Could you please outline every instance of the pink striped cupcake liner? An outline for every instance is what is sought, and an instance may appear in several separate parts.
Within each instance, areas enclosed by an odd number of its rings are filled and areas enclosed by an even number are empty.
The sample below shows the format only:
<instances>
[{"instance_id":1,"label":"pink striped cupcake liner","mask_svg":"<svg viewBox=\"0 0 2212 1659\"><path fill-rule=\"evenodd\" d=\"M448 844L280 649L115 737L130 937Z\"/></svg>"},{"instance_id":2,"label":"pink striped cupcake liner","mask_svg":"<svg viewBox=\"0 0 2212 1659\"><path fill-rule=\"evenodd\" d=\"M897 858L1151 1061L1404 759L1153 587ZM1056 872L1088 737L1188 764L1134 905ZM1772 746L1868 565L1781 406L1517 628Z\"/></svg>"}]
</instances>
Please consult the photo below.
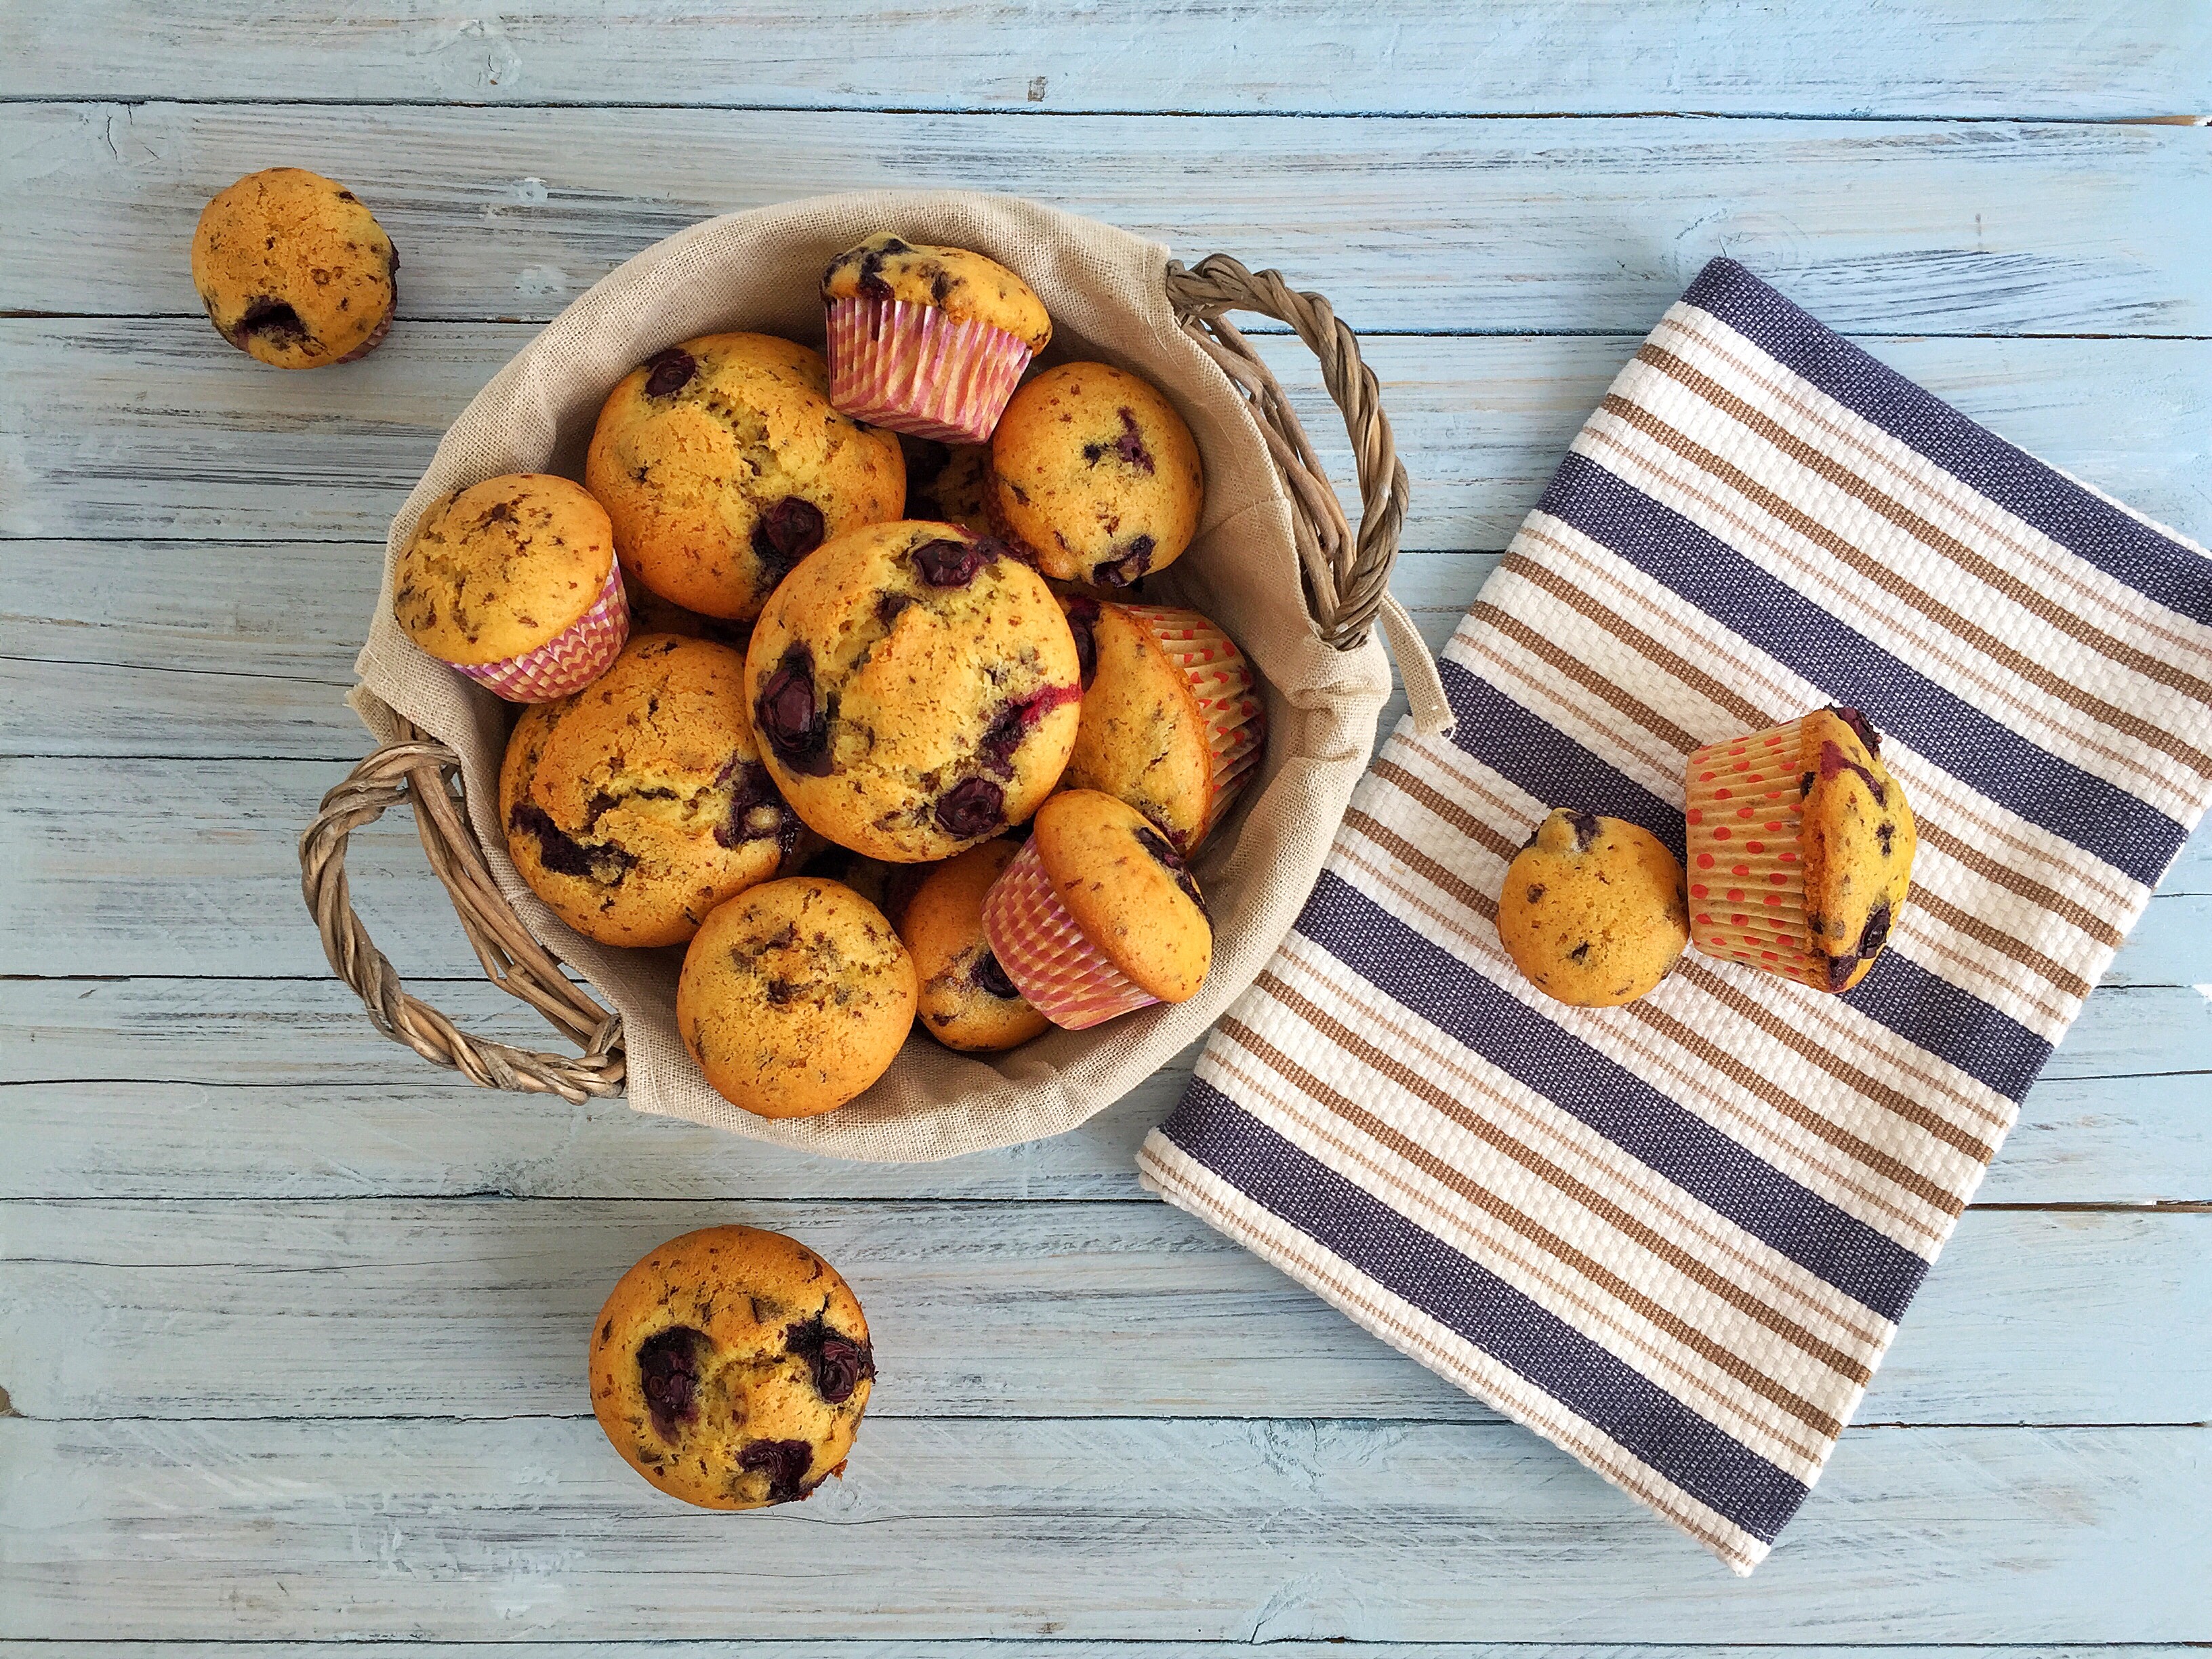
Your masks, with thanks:
<instances>
[{"instance_id":1,"label":"pink striped cupcake liner","mask_svg":"<svg viewBox=\"0 0 2212 1659\"><path fill-rule=\"evenodd\" d=\"M1803 720L1698 749L1688 757L1686 777L1686 870L1692 941L1702 953L1753 967L1826 991L1829 990L1827 958L1812 946L1807 921L1800 836L1803 807L1800 782Z\"/></svg>"},{"instance_id":2,"label":"pink striped cupcake liner","mask_svg":"<svg viewBox=\"0 0 2212 1659\"><path fill-rule=\"evenodd\" d=\"M983 933L994 956L1022 996L1056 1026L1080 1031L1159 1001L1126 975L1082 932L1053 887L1033 838L1026 843L986 895L982 916Z\"/></svg>"},{"instance_id":3,"label":"pink striped cupcake liner","mask_svg":"<svg viewBox=\"0 0 2212 1659\"><path fill-rule=\"evenodd\" d=\"M539 647L515 656L481 665L451 665L509 702L532 703L553 701L583 689L606 670L622 649L629 631L629 612L618 562L612 562L596 602L574 623Z\"/></svg>"},{"instance_id":4,"label":"pink striped cupcake liner","mask_svg":"<svg viewBox=\"0 0 2212 1659\"><path fill-rule=\"evenodd\" d=\"M827 311L827 331L832 404L840 412L869 424L949 444L987 443L1032 353L1021 337L975 319L957 322L939 307L862 296L831 301Z\"/></svg>"},{"instance_id":5,"label":"pink striped cupcake liner","mask_svg":"<svg viewBox=\"0 0 2212 1659\"><path fill-rule=\"evenodd\" d=\"M1214 799L1200 836L1210 831L1224 817L1259 763L1265 732L1264 708L1249 663L1229 636L1209 619L1192 611L1115 601L1121 610L1144 625L1186 676L1204 720L1213 763Z\"/></svg>"}]
</instances>

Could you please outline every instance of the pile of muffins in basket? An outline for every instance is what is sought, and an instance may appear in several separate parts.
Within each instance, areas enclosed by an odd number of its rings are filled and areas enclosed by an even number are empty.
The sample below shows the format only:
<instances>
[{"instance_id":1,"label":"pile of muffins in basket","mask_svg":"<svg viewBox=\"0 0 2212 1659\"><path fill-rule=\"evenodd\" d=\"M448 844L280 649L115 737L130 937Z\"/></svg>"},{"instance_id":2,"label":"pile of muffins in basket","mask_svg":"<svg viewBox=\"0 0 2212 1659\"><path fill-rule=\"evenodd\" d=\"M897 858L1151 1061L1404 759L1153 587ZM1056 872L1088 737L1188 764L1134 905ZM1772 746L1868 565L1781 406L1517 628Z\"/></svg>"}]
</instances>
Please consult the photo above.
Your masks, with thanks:
<instances>
[{"instance_id":1,"label":"pile of muffins in basket","mask_svg":"<svg viewBox=\"0 0 2212 1659\"><path fill-rule=\"evenodd\" d=\"M607 394L580 483L540 473L491 477L431 505L397 565L393 612L419 647L526 709L505 750L498 815L520 877L570 927L614 946L687 946L678 988L678 1029L710 1084L735 1106L766 1117L813 1116L848 1103L883 1074L915 1025L953 1049L990 1052L1197 994L1212 961L1212 923L1187 861L1230 807L1260 756L1263 709L1249 663L1221 629L1197 612L1133 602L1142 577L1174 563L1196 533L1205 484L1195 440L1169 400L1144 380L1103 362L1066 362L1022 380L1053 328L1039 297L1014 273L981 254L878 235L834 260L822 277L829 353L760 333L688 339L637 366Z\"/></svg>"}]
</instances>

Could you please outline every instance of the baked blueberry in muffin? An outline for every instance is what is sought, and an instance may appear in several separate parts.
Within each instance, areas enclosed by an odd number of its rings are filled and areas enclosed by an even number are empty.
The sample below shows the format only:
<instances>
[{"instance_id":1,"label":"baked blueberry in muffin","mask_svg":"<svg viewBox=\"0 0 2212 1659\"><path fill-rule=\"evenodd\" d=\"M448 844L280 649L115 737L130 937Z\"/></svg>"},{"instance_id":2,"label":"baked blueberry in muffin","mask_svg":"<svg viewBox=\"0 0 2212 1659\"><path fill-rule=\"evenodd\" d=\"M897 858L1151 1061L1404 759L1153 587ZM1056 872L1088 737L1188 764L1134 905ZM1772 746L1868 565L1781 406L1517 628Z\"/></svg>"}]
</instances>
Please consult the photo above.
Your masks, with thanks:
<instances>
[{"instance_id":1,"label":"baked blueberry in muffin","mask_svg":"<svg viewBox=\"0 0 2212 1659\"><path fill-rule=\"evenodd\" d=\"M735 1224L686 1234L654 1249L625 1273L602 1308L591 1340L590 1376L593 1412L612 1445L635 1470L662 1490L694 1505L722 1510L753 1509L806 1498L828 1477L842 1472L877 1374L866 1322L851 1290L830 1265L793 1238Z\"/></svg>"},{"instance_id":2,"label":"baked blueberry in muffin","mask_svg":"<svg viewBox=\"0 0 2212 1659\"><path fill-rule=\"evenodd\" d=\"M781 790L807 824L833 842L869 856L902 864L944 859L1028 818L1057 781L1074 740L1080 691L1077 648L1063 614L1042 580L995 542L942 523L907 522L872 527L824 545L779 588L753 634L747 660L747 686L765 757Z\"/></svg>"}]
</instances>

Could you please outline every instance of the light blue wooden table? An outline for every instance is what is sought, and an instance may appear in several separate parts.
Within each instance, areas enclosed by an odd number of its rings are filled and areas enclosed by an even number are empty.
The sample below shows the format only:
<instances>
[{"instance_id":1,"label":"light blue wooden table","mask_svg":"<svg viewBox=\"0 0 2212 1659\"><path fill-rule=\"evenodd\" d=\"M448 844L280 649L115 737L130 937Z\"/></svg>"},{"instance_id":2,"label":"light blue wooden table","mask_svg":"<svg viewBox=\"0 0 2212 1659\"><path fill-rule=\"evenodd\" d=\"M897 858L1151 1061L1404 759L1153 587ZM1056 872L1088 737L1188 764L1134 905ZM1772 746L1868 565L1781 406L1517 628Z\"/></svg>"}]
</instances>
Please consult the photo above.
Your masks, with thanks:
<instances>
[{"instance_id":1,"label":"light blue wooden table","mask_svg":"<svg viewBox=\"0 0 2212 1659\"><path fill-rule=\"evenodd\" d=\"M437 1L0 0L0 1655L352 1651L811 1655L1199 1655L1261 1641L1400 1658L1782 1645L1829 1655L2212 1642L2212 855L2193 846L2050 1069L1815 1494L1758 1577L1741 1583L1612 1491L1136 1188L1133 1148L1177 1093L1188 1057L1079 1133L932 1168L840 1166L598 1107L479 1092L375 1036L326 969L297 898L293 837L366 740L338 700L371 605L383 526L447 422L535 326L623 257L704 215L852 185L950 183L1014 191L1290 274L1366 333L1415 484L1399 592L1442 638L1619 362L1705 258L1725 251L1996 429L2201 539L2212 538L2212 4L2206 0L1900 0L1231 5L977 0L943 11L549 0L507 15L441 10ZM884 1375L848 1480L793 1510L736 1519L679 1510L626 1471L592 1423L581 1376L588 1315L625 1264L667 1234L734 1218L798 1232L843 1267L867 1300ZM284 162L337 174L372 202L404 252L401 324L362 365L286 377L231 352L198 316L185 246L204 198L246 170ZM360 837L350 867L379 942L440 1003L517 1037L539 1035L486 990L404 823Z\"/></svg>"}]
</instances>

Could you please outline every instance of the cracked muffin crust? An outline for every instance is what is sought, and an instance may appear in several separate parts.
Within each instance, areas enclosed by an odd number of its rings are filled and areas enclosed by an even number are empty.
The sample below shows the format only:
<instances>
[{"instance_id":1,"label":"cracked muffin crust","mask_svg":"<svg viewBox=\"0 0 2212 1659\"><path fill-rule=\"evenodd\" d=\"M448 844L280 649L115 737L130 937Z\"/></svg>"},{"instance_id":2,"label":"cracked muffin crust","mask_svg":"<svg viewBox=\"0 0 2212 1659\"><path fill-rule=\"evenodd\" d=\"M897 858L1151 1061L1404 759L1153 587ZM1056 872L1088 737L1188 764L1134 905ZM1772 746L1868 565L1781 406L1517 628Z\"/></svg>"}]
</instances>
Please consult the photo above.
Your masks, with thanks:
<instances>
[{"instance_id":1,"label":"cracked muffin crust","mask_svg":"<svg viewBox=\"0 0 2212 1659\"><path fill-rule=\"evenodd\" d=\"M368 209L349 189L304 168L274 168L247 175L216 195L202 212L190 252L192 279L211 323L228 342L259 361L282 368L303 369L354 361L374 348L388 331L396 303L397 251Z\"/></svg>"},{"instance_id":2,"label":"cracked muffin crust","mask_svg":"<svg viewBox=\"0 0 2212 1659\"><path fill-rule=\"evenodd\" d=\"M896 437L838 414L829 404L829 367L820 354L792 342L754 332L703 336L667 349L624 376L602 407L587 454L585 483L608 509L623 567L654 593L700 615L749 623L787 572L823 542L863 526L900 518L906 472Z\"/></svg>"},{"instance_id":3,"label":"cracked muffin crust","mask_svg":"<svg viewBox=\"0 0 2212 1659\"><path fill-rule=\"evenodd\" d=\"M1045 1016L1024 1000L982 935L982 906L988 890L1020 851L1018 842L1000 839L987 842L928 870L896 924L913 957L920 981L919 1018L922 1029L950 1048L964 1052L1009 1049L1048 1029Z\"/></svg>"},{"instance_id":4,"label":"cracked muffin crust","mask_svg":"<svg viewBox=\"0 0 2212 1659\"><path fill-rule=\"evenodd\" d=\"M1498 906L1497 924L1501 940L1517 969L1539 989L1559 1002L1583 1007L1614 1006L1635 1000L1656 988L1671 970L1690 939L1683 870L1668 847L1640 826L1578 809L1553 809L1508 866Z\"/></svg>"},{"instance_id":5,"label":"cracked muffin crust","mask_svg":"<svg viewBox=\"0 0 2212 1659\"><path fill-rule=\"evenodd\" d=\"M666 1493L701 1507L743 1510L804 1498L844 1467L872 1388L876 1365L860 1304L835 1268L797 1240L766 1231L730 1224L684 1234L652 1251L624 1273L602 1307L591 1339L589 1372L593 1413L611 1444L630 1466Z\"/></svg>"},{"instance_id":6,"label":"cracked muffin crust","mask_svg":"<svg viewBox=\"0 0 2212 1659\"><path fill-rule=\"evenodd\" d=\"M425 652L465 667L502 661L542 648L576 625L598 604L615 564L615 545L607 513L588 492L569 479L546 474L508 474L460 489L426 511L395 570L393 612L402 628Z\"/></svg>"},{"instance_id":7,"label":"cracked muffin crust","mask_svg":"<svg viewBox=\"0 0 2212 1659\"><path fill-rule=\"evenodd\" d=\"M1057 782L1075 738L1080 690L1076 647L1066 619L1042 579L994 541L945 524L908 521L864 529L825 545L783 583L756 627L747 656L747 690L769 764L782 793L810 827L843 847L891 863L944 859L1028 818Z\"/></svg>"},{"instance_id":8,"label":"cracked muffin crust","mask_svg":"<svg viewBox=\"0 0 2212 1659\"><path fill-rule=\"evenodd\" d=\"M757 886L713 910L688 948L678 983L675 1012L679 1034L711 1085L734 1106L766 1118L799 1118L832 1111L863 1092L888 1068L914 1024L917 978L910 955L880 911L848 888L818 878L796 876Z\"/></svg>"},{"instance_id":9,"label":"cracked muffin crust","mask_svg":"<svg viewBox=\"0 0 2212 1659\"><path fill-rule=\"evenodd\" d=\"M670 635L634 637L608 672L580 694L526 711L510 735L501 773L500 811L510 855L526 883L571 927L600 943L659 947L688 941L717 904L787 869L808 851L799 820L776 793L756 744L743 694L743 657L725 645Z\"/></svg>"},{"instance_id":10,"label":"cracked muffin crust","mask_svg":"<svg viewBox=\"0 0 2212 1659\"><path fill-rule=\"evenodd\" d=\"M1009 403L992 437L994 522L1049 577L1122 589L1171 564L1185 551L1196 531L1203 506L1203 471L1194 437L1165 396L1138 376L1100 362L1078 362L1047 370L1022 386Z\"/></svg>"}]
</instances>

